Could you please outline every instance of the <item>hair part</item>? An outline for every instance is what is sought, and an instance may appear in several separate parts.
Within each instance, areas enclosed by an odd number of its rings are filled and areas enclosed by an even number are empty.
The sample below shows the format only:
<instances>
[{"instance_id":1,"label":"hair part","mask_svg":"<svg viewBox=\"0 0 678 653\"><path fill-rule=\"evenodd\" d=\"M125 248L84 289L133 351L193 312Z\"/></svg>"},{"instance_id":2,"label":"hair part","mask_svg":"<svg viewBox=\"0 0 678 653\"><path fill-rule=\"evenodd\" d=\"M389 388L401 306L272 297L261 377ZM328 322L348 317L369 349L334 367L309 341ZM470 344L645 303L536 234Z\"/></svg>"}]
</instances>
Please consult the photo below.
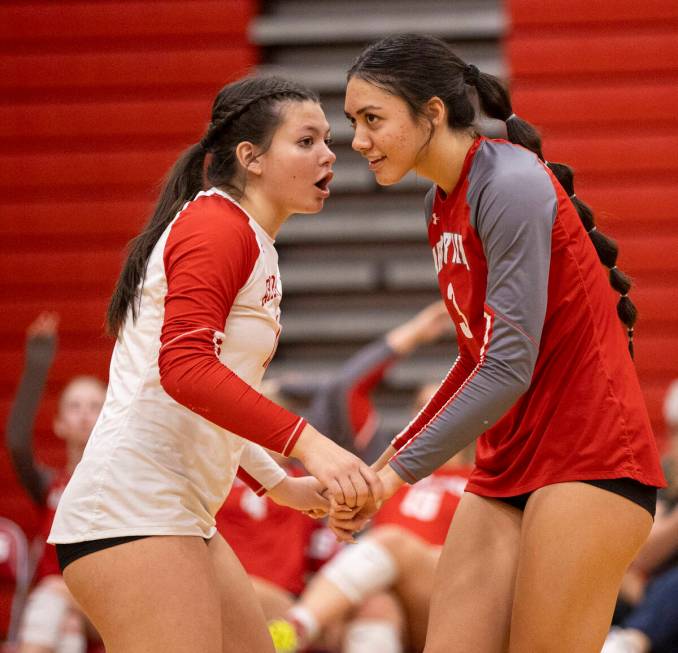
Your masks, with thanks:
<instances>
[{"instance_id":1,"label":"hair part","mask_svg":"<svg viewBox=\"0 0 678 653\"><path fill-rule=\"evenodd\" d=\"M414 34L401 34L387 37L367 47L355 60L347 74L348 80L356 77L372 84L404 100L415 118L425 116L424 107L431 98L438 97L444 102L448 112L447 125L454 130L476 130L482 117L505 123L508 140L532 151L548 166L570 198L592 242L602 264L609 269L609 278L612 286L621 296L617 304L617 313L627 330L630 354L633 359L633 335L638 311L628 296L632 280L616 266L618 251L616 243L597 229L593 212L589 206L575 195L573 170L565 164L544 161L540 133L533 125L514 114L508 90L497 77L480 71L457 56L445 42L433 36ZM479 103L480 115L475 111L474 102Z\"/></svg>"},{"instance_id":2,"label":"hair part","mask_svg":"<svg viewBox=\"0 0 678 653\"><path fill-rule=\"evenodd\" d=\"M224 190L239 200L244 192L245 172L239 164L236 154L237 144L247 141L258 147L260 155L268 149L275 133L284 117L283 109L286 102L319 101L318 96L306 87L278 77L249 77L224 86L214 100L210 122L201 140L184 151L164 179L159 197L154 210L144 229L127 246L127 256L108 307L106 325L109 334L116 338L130 313L133 321L137 318L148 260L156 244L167 227L184 205L205 188L215 186Z\"/></svg>"}]
</instances>

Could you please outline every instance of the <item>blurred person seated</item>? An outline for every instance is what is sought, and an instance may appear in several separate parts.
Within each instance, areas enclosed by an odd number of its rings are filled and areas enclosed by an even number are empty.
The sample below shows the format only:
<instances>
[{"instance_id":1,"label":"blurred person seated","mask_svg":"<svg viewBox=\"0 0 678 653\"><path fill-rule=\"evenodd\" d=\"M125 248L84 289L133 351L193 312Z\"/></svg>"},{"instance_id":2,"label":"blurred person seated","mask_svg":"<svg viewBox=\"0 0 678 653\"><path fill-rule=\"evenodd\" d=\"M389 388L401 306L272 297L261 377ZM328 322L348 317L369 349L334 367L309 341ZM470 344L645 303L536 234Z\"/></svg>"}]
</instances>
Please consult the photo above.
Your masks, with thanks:
<instances>
[{"instance_id":1,"label":"blurred person seated","mask_svg":"<svg viewBox=\"0 0 678 653\"><path fill-rule=\"evenodd\" d=\"M400 653L404 651L422 651L425 643L429 604L437 562L450 524L472 469L473 449L471 445L455 456L445 465L426 478L413 485L404 485L374 516L371 528L354 543L344 548L312 579L294 607L287 612L285 619L295 631L298 651L314 644L325 628L345 622L341 653ZM437 389L437 385L426 385L419 391L413 413L417 414Z\"/></svg>"},{"instance_id":2,"label":"blurred person seated","mask_svg":"<svg viewBox=\"0 0 678 653\"><path fill-rule=\"evenodd\" d=\"M379 430L379 417L372 403L372 394L391 365L423 345L438 340L444 334L452 334L443 302L435 302L376 341L361 349L348 359L330 380L320 384L298 377L290 377L264 382L263 392L283 404L300 399L310 400L305 415L310 422L340 444L369 461L376 458L391 435ZM305 587L306 580L341 547L330 530L322 524L283 506L278 506L266 496L257 496L241 480L237 480L223 507L217 515L217 526L232 547L250 576L267 619L274 621L285 614ZM323 650L340 650L338 628L327 627L321 642ZM288 633L276 631L274 638L280 646L278 650L295 650L294 646L284 644Z\"/></svg>"},{"instance_id":3,"label":"blurred person seated","mask_svg":"<svg viewBox=\"0 0 678 653\"><path fill-rule=\"evenodd\" d=\"M617 622L619 626L612 629L602 649L603 653L678 653L678 379L669 386L664 405L664 416L669 435L668 450L663 460L663 466L668 484L667 488L659 491L655 521L647 541L631 565L622 585L622 600L626 607L624 614Z\"/></svg>"},{"instance_id":4,"label":"blurred person seated","mask_svg":"<svg viewBox=\"0 0 678 653\"><path fill-rule=\"evenodd\" d=\"M23 612L18 635L18 652L23 653L80 653L87 650L88 624L68 592L60 572L54 547L43 544L50 530L57 504L70 476L78 463L103 404L106 388L102 381L92 376L78 376L69 381L61 394L53 424L54 434L65 442L67 463L63 469L54 469L44 466L36 460L33 447L33 433L35 419L45 384L57 348L58 314L44 312L27 329L26 357L25 368L8 419L6 434L6 442L12 464L21 484L41 513L39 537L42 550L36 566L32 589ZM99 637L91 631L90 636L95 640Z\"/></svg>"}]
</instances>

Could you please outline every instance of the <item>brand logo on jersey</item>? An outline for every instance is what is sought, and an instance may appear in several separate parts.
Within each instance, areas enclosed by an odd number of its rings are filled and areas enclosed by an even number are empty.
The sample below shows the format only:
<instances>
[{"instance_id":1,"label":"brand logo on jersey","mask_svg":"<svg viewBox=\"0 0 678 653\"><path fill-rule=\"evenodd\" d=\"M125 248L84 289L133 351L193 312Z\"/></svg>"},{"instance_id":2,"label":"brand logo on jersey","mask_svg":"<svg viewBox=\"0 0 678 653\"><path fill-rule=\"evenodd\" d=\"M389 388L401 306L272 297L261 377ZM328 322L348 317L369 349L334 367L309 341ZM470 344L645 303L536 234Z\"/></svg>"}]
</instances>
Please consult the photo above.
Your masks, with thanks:
<instances>
[{"instance_id":1,"label":"brand logo on jersey","mask_svg":"<svg viewBox=\"0 0 678 653\"><path fill-rule=\"evenodd\" d=\"M440 273L444 265L450 262L454 264L460 264L465 266L468 271L470 269L464 249L463 242L461 234L448 232L443 232L432 251L436 273Z\"/></svg>"},{"instance_id":2,"label":"brand logo on jersey","mask_svg":"<svg viewBox=\"0 0 678 653\"><path fill-rule=\"evenodd\" d=\"M440 219L438 215L434 212L433 211L432 217L432 221L434 225L437 225Z\"/></svg>"},{"instance_id":3,"label":"brand logo on jersey","mask_svg":"<svg viewBox=\"0 0 678 653\"><path fill-rule=\"evenodd\" d=\"M266 286L266 290L264 295L261 300L261 306L263 306L268 302L276 298L281 296L281 294L277 280L277 275L271 275L266 278L265 282Z\"/></svg>"}]
</instances>

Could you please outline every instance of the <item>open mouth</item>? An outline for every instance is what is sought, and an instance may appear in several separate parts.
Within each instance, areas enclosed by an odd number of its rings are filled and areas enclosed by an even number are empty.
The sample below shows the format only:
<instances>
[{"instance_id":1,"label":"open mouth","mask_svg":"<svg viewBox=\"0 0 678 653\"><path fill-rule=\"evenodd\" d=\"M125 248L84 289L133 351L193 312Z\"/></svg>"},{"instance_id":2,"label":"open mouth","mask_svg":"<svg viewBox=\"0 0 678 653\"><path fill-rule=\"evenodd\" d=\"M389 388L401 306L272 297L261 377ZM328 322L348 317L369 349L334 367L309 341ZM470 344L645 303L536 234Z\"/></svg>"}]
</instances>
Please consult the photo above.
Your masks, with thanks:
<instances>
[{"instance_id":1,"label":"open mouth","mask_svg":"<svg viewBox=\"0 0 678 653\"><path fill-rule=\"evenodd\" d=\"M386 158L386 156L384 156L377 158L368 160L369 164L369 170L373 170L381 164Z\"/></svg>"},{"instance_id":2,"label":"open mouth","mask_svg":"<svg viewBox=\"0 0 678 653\"><path fill-rule=\"evenodd\" d=\"M328 173L315 183L315 186L323 192L323 194L327 193L329 196L329 184L334 176L332 172L328 172Z\"/></svg>"}]
</instances>

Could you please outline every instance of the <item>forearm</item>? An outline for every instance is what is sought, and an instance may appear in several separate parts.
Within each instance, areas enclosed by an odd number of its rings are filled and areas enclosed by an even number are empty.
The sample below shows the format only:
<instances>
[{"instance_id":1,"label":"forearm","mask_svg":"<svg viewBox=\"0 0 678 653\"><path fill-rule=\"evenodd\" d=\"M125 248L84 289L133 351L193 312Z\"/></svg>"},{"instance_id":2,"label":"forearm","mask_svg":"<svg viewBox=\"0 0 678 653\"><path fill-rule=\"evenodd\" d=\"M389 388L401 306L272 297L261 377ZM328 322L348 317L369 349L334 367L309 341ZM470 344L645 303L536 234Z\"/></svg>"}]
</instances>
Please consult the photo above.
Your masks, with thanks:
<instances>
[{"instance_id":1,"label":"forearm","mask_svg":"<svg viewBox=\"0 0 678 653\"><path fill-rule=\"evenodd\" d=\"M9 413L6 430L6 442L12 463L21 483L36 503L40 504L44 503L47 485L49 481L48 474L36 464L33 452L33 437L35 420L43 392L54 351L54 339L42 339L28 342L25 368L22 374L14 401Z\"/></svg>"},{"instance_id":2,"label":"forearm","mask_svg":"<svg viewBox=\"0 0 678 653\"><path fill-rule=\"evenodd\" d=\"M164 389L174 400L206 419L239 436L282 454L288 456L306 421L269 400L242 379L232 370L222 364L212 351L213 345L202 332L181 339L162 350L159 357L161 382Z\"/></svg>"},{"instance_id":3,"label":"forearm","mask_svg":"<svg viewBox=\"0 0 678 653\"><path fill-rule=\"evenodd\" d=\"M403 443L390 463L400 476L410 482L414 482L430 474L499 421L525 391L529 385L529 374L526 366L523 374L515 374L519 365L512 365L508 361L486 360L480 363L474 372L435 417L407 442Z\"/></svg>"},{"instance_id":4,"label":"forearm","mask_svg":"<svg viewBox=\"0 0 678 653\"><path fill-rule=\"evenodd\" d=\"M375 471L381 471L388 462L396 452L396 450L393 446L389 445L386 449L372 466Z\"/></svg>"}]
</instances>

